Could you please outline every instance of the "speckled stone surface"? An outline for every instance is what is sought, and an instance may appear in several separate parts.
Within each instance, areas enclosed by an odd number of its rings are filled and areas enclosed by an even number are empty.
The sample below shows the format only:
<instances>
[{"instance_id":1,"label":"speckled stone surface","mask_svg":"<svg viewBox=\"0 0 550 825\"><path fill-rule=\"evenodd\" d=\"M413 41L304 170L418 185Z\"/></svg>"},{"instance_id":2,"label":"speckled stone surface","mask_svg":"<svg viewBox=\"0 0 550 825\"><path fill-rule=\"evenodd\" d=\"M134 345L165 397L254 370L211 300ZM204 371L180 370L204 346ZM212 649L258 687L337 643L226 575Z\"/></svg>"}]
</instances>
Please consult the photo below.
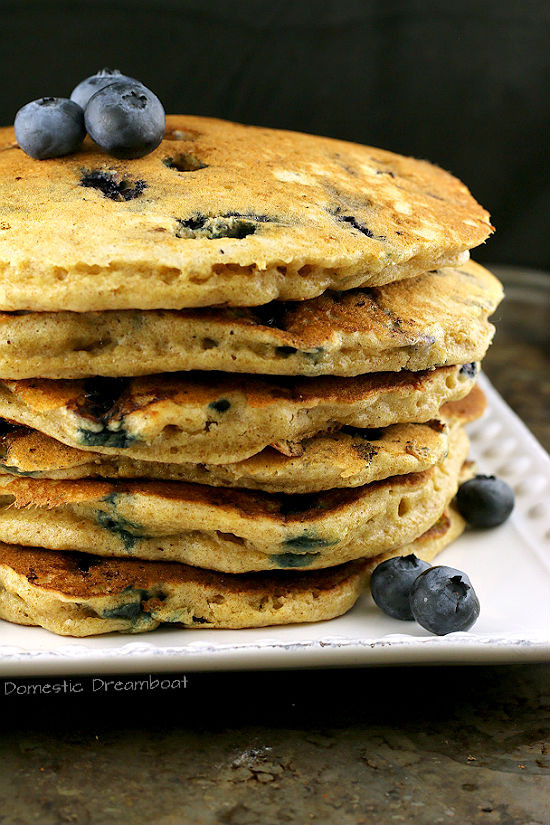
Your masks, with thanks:
<instances>
[{"instance_id":1,"label":"speckled stone surface","mask_svg":"<svg viewBox=\"0 0 550 825\"><path fill-rule=\"evenodd\" d=\"M187 687L135 693L95 690L92 682L74 678L83 688L83 694L44 696L20 695L0 683L2 706L0 748L0 824L54 823L150 825L239 825L293 823L352 825L471 823L483 825L544 825L550 821L550 787L548 725L550 706L550 674L547 665L521 666L334 670L284 673L189 674ZM550 442L547 416L550 385L547 360L549 279L513 270L495 270L504 281L508 296L497 318L498 335L484 366L488 376L546 447Z\"/></svg>"},{"instance_id":2,"label":"speckled stone surface","mask_svg":"<svg viewBox=\"0 0 550 825\"><path fill-rule=\"evenodd\" d=\"M545 665L483 668L421 668L216 675L190 675L188 688L142 694L93 694L89 682L82 697L3 698L3 734L0 746L0 796L3 800L0 823L109 823L175 825L182 823L242 825L289 823L386 824L434 825L438 823L544 825L548 820L548 673Z\"/></svg>"}]
</instances>

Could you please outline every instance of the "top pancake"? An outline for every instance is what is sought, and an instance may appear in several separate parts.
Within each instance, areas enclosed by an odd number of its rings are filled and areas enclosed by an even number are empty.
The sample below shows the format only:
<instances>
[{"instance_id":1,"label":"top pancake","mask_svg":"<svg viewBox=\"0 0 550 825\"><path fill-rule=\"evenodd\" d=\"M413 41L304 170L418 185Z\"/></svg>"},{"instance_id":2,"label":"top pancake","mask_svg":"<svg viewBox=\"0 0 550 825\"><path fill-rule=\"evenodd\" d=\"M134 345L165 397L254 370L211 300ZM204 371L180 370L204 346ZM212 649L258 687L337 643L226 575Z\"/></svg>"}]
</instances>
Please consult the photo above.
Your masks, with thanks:
<instances>
[{"instance_id":1,"label":"top pancake","mask_svg":"<svg viewBox=\"0 0 550 825\"><path fill-rule=\"evenodd\" d=\"M492 230L487 212L477 204L463 184L448 173L428 163L370 147L296 133L240 125L207 118L176 116L168 118L165 138L155 152L136 160L117 160L99 151L88 138L79 153L37 162L17 148L12 128L0 130L0 310L98 311L112 309L176 309L221 304L255 306L274 300L300 300L313 297L326 290L380 285L465 260L469 249L483 242Z\"/></svg>"}]
</instances>

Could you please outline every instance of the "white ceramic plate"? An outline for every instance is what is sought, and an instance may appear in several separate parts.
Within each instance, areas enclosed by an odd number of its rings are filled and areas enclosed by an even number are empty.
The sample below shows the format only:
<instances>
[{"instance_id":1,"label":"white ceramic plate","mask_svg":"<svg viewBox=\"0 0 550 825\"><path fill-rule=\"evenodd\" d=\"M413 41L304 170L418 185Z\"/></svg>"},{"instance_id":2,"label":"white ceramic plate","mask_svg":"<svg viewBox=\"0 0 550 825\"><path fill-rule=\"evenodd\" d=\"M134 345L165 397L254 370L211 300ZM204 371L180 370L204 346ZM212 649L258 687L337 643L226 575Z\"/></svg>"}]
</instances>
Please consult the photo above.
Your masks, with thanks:
<instances>
[{"instance_id":1,"label":"white ceramic plate","mask_svg":"<svg viewBox=\"0 0 550 825\"><path fill-rule=\"evenodd\" d=\"M453 663L494 663L540 661L550 657L549 609L550 599L550 513L548 507L550 480L550 458L492 387L483 375L480 382L489 399L489 410L482 419L468 427L472 443L471 456L477 460L480 472L493 472L508 481L516 492L516 508L509 522L488 532L468 532L439 556L437 561L467 571L481 601L481 616L471 631L436 638L413 623L403 623L386 617L373 604L367 593L347 615L329 622L276 628L237 630L190 630L168 627L142 636L114 635L76 640L57 636L39 628L22 627L0 621L0 676L175 672L241 669Z\"/></svg>"}]
</instances>

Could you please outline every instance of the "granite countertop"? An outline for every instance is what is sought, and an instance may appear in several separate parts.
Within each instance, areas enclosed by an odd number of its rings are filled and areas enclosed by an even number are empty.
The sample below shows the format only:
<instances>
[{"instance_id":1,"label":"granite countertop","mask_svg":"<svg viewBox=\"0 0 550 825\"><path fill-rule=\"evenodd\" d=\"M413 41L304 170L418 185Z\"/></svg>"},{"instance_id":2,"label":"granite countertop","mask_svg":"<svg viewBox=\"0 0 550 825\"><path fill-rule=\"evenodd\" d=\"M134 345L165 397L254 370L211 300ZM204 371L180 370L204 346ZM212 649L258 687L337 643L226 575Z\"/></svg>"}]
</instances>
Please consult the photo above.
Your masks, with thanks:
<instances>
[{"instance_id":1,"label":"granite countertop","mask_svg":"<svg viewBox=\"0 0 550 825\"><path fill-rule=\"evenodd\" d=\"M550 273L543 273L512 267L488 266L502 280L505 290L505 299L491 318L497 329L494 341L483 362L483 369L507 402L523 420L546 449L550 451L550 367L549 363L550 345Z\"/></svg>"},{"instance_id":2,"label":"granite countertop","mask_svg":"<svg viewBox=\"0 0 550 825\"><path fill-rule=\"evenodd\" d=\"M0 823L112 823L166 825L185 823L226 823L230 825L294 823L408 823L414 824L457 823L540 825L549 822L549 762L548 751L549 675L547 665L395 668L264 673L190 674L187 688L138 694L105 694L86 682L84 695L31 696L3 695L0 789ZM550 444L548 351L550 278L516 269L493 267L505 283L507 299L496 315L498 334L483 367L496 387L547 448Z\"/></svg>"}]
</instances>

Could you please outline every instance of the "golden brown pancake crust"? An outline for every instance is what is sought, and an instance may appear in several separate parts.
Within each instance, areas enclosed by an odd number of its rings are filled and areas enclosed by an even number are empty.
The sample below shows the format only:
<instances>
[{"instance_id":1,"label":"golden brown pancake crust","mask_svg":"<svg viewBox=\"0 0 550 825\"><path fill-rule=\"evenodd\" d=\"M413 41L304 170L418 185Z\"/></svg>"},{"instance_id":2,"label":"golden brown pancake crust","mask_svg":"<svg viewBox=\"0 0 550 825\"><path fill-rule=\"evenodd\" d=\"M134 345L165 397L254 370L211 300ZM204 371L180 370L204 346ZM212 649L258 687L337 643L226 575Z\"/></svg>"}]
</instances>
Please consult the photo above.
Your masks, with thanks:
<instances>
[{"instance_id":1,"label":"golden brown pancake crust","mask_svg":"<svg viewBox=\"0 0 550 825\"><path fill-rule=\"evenodd\" d=\"M187 481L216 486L266 490L270 492L305 493L337 487L354 487L397 474L422 471L440 460L448 449L447 428L441 426L441 420L466 423L481 416L486 406L486 398L477 384L465 399L443 405L439 412L439 419L423 424L396 425L376 430L348 428L293 443L290 456L269 448L243 461L224 465L184 463L180 464L140 461L118 456L111 457L72 448L38 431L4 422L4 432L0 434L0 472L46 479L109 478L145 478L169 481Z\"/></svg>"},{"instance_id":2,"label":"golden brown pancake crust","mask_svg":"<svg viewBox=\"0 0 550 825\"><path fill-rule=\"evenodd\" d=\"M323 568L366 556L373 556L414 540L439 518L456 492L462 466L468 452L468 438L457 423L450 429L449 456L424 472L395 476L354 489L337 489L303 496L262 493L173 482L135 481L128 482L80 480L66 481L1 477L0 538L5 542L63 550L76 550L103 556L116 556L184 562L195 566L234 573L280 568Z\"/></svg>"},{"instance_id":3,"label":"golden brown pancake crust","mask_svg":"<svg viewBox=\"0 0 550 825\"><path fill-rule=\"evenodd\" d=\"M349 610L358 598L367 575L367 564L361 560L332 570L311 573L307 575L291 573L238 576L216 574L179 564L159 564L148 562L99 560L92 557L82 558L75 554L60 554L0 544L0 616L10 621L30 625L39 625L62 635L85 636L114 631L135 633L153 630L163 622L199 628L215 627L226 628L256 627L331 619Z\"/></svg>"},{"instance_id":4,"label":"golden brown pancake crust","mask_svg":"<svg viewBox=\"0 0 550 825\"><path fill-rule=\"evenodd\" d=\"M29 548L0 543L0 565L8 565L34 585L45 590L61 591L65 596L83 600L98 596L118 594L129 588L147 590L162 583L177 585L190 580L202 586L209 585L220 586L229 592L238 593L244 589L259 592L272 586L287 591L303 589L314 590L328 590L363 567L365 563L361 560L331 568L327 571L317 570L307 572L291 571L279 571L275 573L227 574L205 570L183 564L142 561L135 559L108 559L36 548Z\"/></svg>"},{"instance_id":5,"label":"golden brown pancake crust","mask_svg":"<svg viewBox=\"0 0 550 825\"><path fill-rule=\"evenodd\" d=\"M138 160L118 160L103 153L87 138L81 151L61 158L35 161L17 148L12 128L0 130L0 310L43 310L173 309L220 304L256 306L274 299L303 300L326 290L378 285L465 260L468 250L484 241L492 230L488 215L458 179L428 163L374 148L329 139L190 116L169 116L165 138L155 151Z\"/></svg>"},{"instance_id":6,"label":"golden brown pancake crust","mask_svg":"<svg viewBox=\"0 0 550 825\"><path fill-rule=\"evenodd\" d=\"M477 364L420 372L378 373L350 378L325 377L308 379L272 379L255 376L232 376L221 373L181 373L129 379L90 379L86 381L44 380L0 381L0 414L3 418L33 427L71 446L112 455L120 454L139 459L176 463L185 462L224 464L245 459L269 446L289 455L288 443L347 425L358 427L383 427L398 422L424 422L436 417L442 403L464 397L474 385Z\"/></svg>"},{"instance_id":7,"label":"golden brown pancake crust","mask_svg":"<svg viewBox=\"0 0 550 825\"><path fill-rule=\"evenodd\" d=\"M152 630L165 621L197 628L261 626L330 619L347 611L355 602L375 565L392 555L413 553L429 561L461 533L465 523L451 506L435 524L414 542L371 559L348 563L323 571L241 575L221 575L178 564L103 559L72 553L61 553L0 544L0 617L16 623L41 626L62 635L83 636L114 631L135 633Z\"/></svg>"},{"instance_id":8,"label":"golden brown pancake crust","mask_svg":"<svg viewBox=\"0 0 550 825\"><path fill-rule=\"evenodd\" d=\"M0 313L0 377L16 379L36 378L78 378L97 375L124 377L182 370L217 370L229 372L283 375L331 375L350 376L381 371L422 370L449 364L459 364L482 360L495 330L487 319L503 297L500 282L482 267L470 261L459 269L450 267L381 287L328 293L308 301L284 303L274 302L259 308L226 307L176 311L143 311Z\"/></svg>"}]
</instances>

